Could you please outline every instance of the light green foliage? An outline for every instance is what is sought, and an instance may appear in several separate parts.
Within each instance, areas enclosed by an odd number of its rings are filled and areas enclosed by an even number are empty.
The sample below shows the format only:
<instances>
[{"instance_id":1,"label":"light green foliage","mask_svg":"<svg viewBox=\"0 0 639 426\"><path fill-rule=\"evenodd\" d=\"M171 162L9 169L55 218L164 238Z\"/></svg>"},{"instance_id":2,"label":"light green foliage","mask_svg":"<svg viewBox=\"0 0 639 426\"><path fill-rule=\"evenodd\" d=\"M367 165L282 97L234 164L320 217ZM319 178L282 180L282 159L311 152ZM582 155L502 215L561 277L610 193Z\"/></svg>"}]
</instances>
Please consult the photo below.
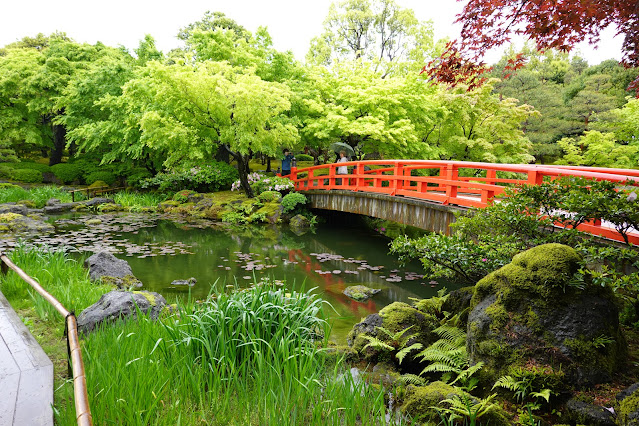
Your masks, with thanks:
<instances>
[{"instance_id":1,"label":"light green foliage","mask_svg":"<svg viewBox=\"0 0 639 426\"><path fill-rule=\"evenodd\" d=\"M116 177L113 173L106 171L97 171L95 172L89 173L85 179L85 183L88 185L92 185L96 182L100 182L109 186L113 185L116 181Z\"/></svg>"},{"instance_id":2,"label":"light green foliage","mask_svg":"<svg viewBox=\"0 0 639 426\"><path fill-rule=\"evenodd\" d=\"M426 84L416 75L381 79L367 66L351 62L337 64L332 70L316 68L309 77L308 87L303 88L304 97L301 101L301 110L298 116L302 120L303 126L300 132L304 141L309 141L311 146L327 147L337 139L356 147L356 151L360 157L366 152L377 152L388 158L414 158L433 159L439 157L440 151L435 144L428 143L426 139L443 117L445 109L441 104L437 88Z\"/></svg>"},{"instance_id":3,"label":"light green foliage","mask_svg":"<svg viewBox=\"0 0 639 426\"><path fill-rule=\"evenodd\" d=\"M273 201L277 202L282 199L282 196L280 192L276 191L266 191L259 193L258 197L259 201L264 202L269 202Z\"/></svg>"},{"instance_id":4,"label":"light green foliage","mask_svg":"<svg viewBox=\"0 0 639 426\"><path fill-rule=\"evenodd\" d=\"M159 173L153 177L147 178L141 181L140 186L143 188L156 188L160 191L177 191L182 189L206 192L212 192L229 189L232 183L238 176L237 170L231 166L225 163L212 161L211 163L199 166L180 166L171 171Z\"/></svg>"},{"instance_id":5,"label":"light green foliage","mask_svg":"<svg viewBox=\"0 0 639 426\"><path fill-rule=\"evenodd\" d=\"M585 134L577 139L573 138L564 138L558 141L559 146L564 150L564 155L561 160L557 161L557 164L562 164L599 167L628 168L635 168L639 167L639 143L629 144L621 144L616 141L615 134L611 133L603 133L594 130L585 132Z\"/></svg>"},{"instance_id":6,"label":"light green foliage","mask_svg":"<svg viewBox=\"0 0 639 426\"><path fill-rule=\"evenodd\" d=\"M482 424L477 421L483 417L490 417L490 414L496 415L503 423L505 420L498 411L498 405L492 402L496 395L495 393L485 398L479 399L473 397L467 394L455 394L450 398L440 401L440 406L432 408L436 409L443 421L448 425L452 425L459 421L464 421L464 424L473 425ZM498 420L495 424L499 424ZM491 423L489 419L488 423Z\"/></svg>"},{"instance_id":7,"label":"light green foliage","mask_svg":"<svg viewBox=\"0 0 639 426\"><path fill-rule=\"evenodd\" d=\"M14 169L10 175L11 178L17 181L28 183L41 183L43 179L42 172L37 170L27 169Z\"/></svg>"},{"instance_id":8,"label":"light green foliage","mask_svg":"<svg viewBox=\"0 0 639 426\"><path fill-rule=\"evenodd\" d=\"M294 192L286 195L282 198L281 204L284 209L283 213L289 213L298 210L308 202L307 198L301 193Z\"/></svg>"},{"instance_id":9,"label":"light green foliage","mask_svg":"<svg viewBox=\"0 0 639 426\"><path fill-rule=\"evenodd\" d=\"M71 183L75 181L79 181L82 175L82 169L77 165L70 163L60 163L51 167L51 171L55 174L56 177L66 184Z\"/></svg>"},{"instance_id":10,"label":"light green foliage","mask_svg":"<svg viewBox=\"0 0 639 426\"><path fill-rule=\"evenodd\" d=\"M448 91L443 95L444 99L443 104L448 112L428 136L427 142L442 148L442 158L449 159L487 162L526 163L535 159L528 153L530 142L521 129L521 125L536 112L528 105L519 105L516 99L498 97L492 93L494 80L471 92L462 87Z\"/></svg>"}]
</instances>

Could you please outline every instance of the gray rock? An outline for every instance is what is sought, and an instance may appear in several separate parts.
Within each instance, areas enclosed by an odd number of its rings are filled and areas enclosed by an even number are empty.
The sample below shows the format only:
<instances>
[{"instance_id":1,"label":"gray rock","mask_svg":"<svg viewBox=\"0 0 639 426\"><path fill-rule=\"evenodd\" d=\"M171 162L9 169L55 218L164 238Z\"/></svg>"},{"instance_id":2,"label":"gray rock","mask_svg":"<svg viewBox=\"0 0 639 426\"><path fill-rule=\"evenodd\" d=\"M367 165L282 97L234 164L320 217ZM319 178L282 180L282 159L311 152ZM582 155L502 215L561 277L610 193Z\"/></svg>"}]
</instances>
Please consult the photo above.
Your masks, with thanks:
<instances>
[{"instance_id":1,"label":"gray rock","mask_svg":"<svg viewBox=\"0 0 639 426\"><path fill-rule=\"evenodd\" d=\"M196 278L192 277L187 280L175 280L171 282L171 285L177 286L181 286L185 285L190 286L194 286L197 282Z\"/></svg>"},{"instance_id":2,"label":"gray rock","mask_svg":"<svg viewBox=\"0 0 639 426\"><path fill-rule=\"evenodd\" d=\"M16 213L0 213L0 234L5 233L22 233L29 234L53 232L55 230L54 226L42 220L35 216L33 218Z\"/></svg>"},{"instance_id":3,"label":"gray rock","mask_svg":"<svg viewBox=\"0 0 639 426\"><path fill-rule=\"evenodd\" d=\"M518 254L511 263L490 274L476 284L467 326L467 347L471 364L482 362L492 369L496 379L508 373L509 364L516 358L520 364L530 360L542 365L559 366L567 378L561 382L567 386L582 387L610 381L614 372L624 364L627 353L627 346L619 325L615 297L610 289L592 285L581 288L570 286L570 279L579 267L579 256L572 248L556 244L546 244Z\"/></svg>"},{"instance_id":4,"label":"gray rock","mask_svg":"<svg viewBox=\"0 0 639 426\"><path fill-rule=\"evenodd\" d=\"M166 305L166 301L163 296L155 292L141 291L132 292L126 291L116 290L105 294L100 298L98 302L85 309L77 318L79 332L83 334L87 334L93 331L99 326L104 323L111 323L120 319L136 319L138 310L147 315L155 321L159 316L162 310Z\"/></svg>"},{"instance_id":5,"label":"gray rock","mask_svg":"<svg viewBox=\"0 0 639 426\"><path fill-rule=\"evenodd\" d=\"M138 279L134 277L133 273L128 263L124 260L119 259L109 252L104 251L93 254L85 262L85 266L89 269L90 277L93 281L100 280L104 283L108 283L113 284L120 288L141 287L142 283Z\"/></svg>"},{"instance_id":6,"label":"gray rock","mask_svg":"<svg viewBox=\"0 0 639 426\"><path fill-rule=\"evenodd\" d=\"M14 213L23 215L27 216L28 210L26 206L21 204L11 203L7 203L3 204L0 204L0 214L5 213Z\"/></svg>"},{"instance_id":7,"label":"gray rock","mask_svg":"<svg viewBox=\"0 0 639 426\"><path fill-rule=\"evenodd\" d=\"M617 394L615 399L619 402L623 401L626 398L632 395L635 391L639 390L639 382L635 383Z\"/></svg>"},{"instance_id":8,"label":"gray rock","mask_svg":"<svg viewBox=\"0 0 639 426\"><path fill-rule=\"evenodd\" d=\"M46 202L46 206L53 206L57 204L59 204L62 202L58 199L52 198Z\"/></svg>"},{"instance_id":9,"label":"gray rock","mask_svg":"<svg viewBox=\"0 0 639 426\"><path fill-rule=\"evenodd\" d=\"M278 205L278 206L274 213L266 217L269 223L270 224L277 224L280 219L283 213L284 208L280 205Z\"/></svg>"},{"instance_id":10,"label":"gray rock","mask_svg":"<svg viewBox=\"0 0 639 426\"><path fill-rule=\"evenodd\" d=\"M380 289L374 289L361 285L357 285L353 286L350 286L344 289L343 294L355 300L360 301L364 301L368 299L381 291Z\"/></svg>"},{"instance_id":11,"label":"gray rock","mask_svg":"<svg viewBox=\"0 0 639 426\"><path fill-rule=\"evenodd\" d=\"M47 214L54 214L66 212L71 210L78 205L80 205L80 202L68 203L60 203L49 205L49 202L47 202L47 206L44 207L44 212Z\"/></svg>"},{"instance_id":12,"label":"gray rock","mask_svg":"<svg viewBox=\"0 0 639 426\"><path fill-rule=\"evenodd\" d=\"M310 221L304 216L298 214L290 219L289 225L292 231L298 235L300 235L304 233L310 229Z\"/></svg>"},{"instance_id":13,"label":"gray rock","mask_svg":"<svg viewBox=\"0 0 639 426\"><path fill-rule=\"evenodd\" d=\"M98 197L96 197L89 200L81 202L81 204L88 207L93 206L95 206L103 204L113 204L115 203L113 199Z\"/></svg>"},{"instance_id":14,"label":"gray rock","mask_svg":"<svg viewBox=\"0 0 639 426\"><path fill-rule=\"evenodd\" d=\"M566 412L567 416L570 420L579 424L583 424L593 426L616 426L615 416L612 412L603 407L590 404L574 399L570 399L566 404Z\"/></svg>"},{"instance_id":15,"label":"gray rock","mask_svg":"<svg viewBox=\"0 0 639 426\"><path fill-rule=\"evenodd\" d=\"M381 327L383 323L382 317L378 314L370 314L363 320L361 322L354 325L351 334L349 334L347 338L347 342L349 346L353 346L354 341L354 337L360 334L367 334L372 336L376 336L378 331L376 327Z\"/></svg>"}]
</instances>

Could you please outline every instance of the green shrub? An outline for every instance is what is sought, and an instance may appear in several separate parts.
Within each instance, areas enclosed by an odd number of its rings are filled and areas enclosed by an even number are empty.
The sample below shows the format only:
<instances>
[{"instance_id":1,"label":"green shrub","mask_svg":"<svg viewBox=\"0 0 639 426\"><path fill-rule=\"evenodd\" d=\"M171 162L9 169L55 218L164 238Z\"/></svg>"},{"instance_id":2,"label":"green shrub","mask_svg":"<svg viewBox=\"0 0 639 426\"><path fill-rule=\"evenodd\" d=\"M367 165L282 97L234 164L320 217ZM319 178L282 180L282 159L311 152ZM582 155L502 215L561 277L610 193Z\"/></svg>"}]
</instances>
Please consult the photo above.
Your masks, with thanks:
<instances>
[{"instance_id":1,"label":"green shrub","mask_svg":"<svg viewBox=\"0 0 639 426\"><path fill-rule=\"evenodd\" d=\"M202 166L186 167L179 168L169 172L158 173L155 177L146 179L141 184L141 188L158 188L161 192L170 191L176 191L186 189L193 190L199 192L213 192L231 188L232 183L239 177L237 170L228 164L221 162L212 162L214 163Z\"/></svg>"},{"instance_id":2,"label":"green shrub","mask_svg":"<svg viewBox=\"0 0 639 426\"><path fill-rule=\"evenodd\" d=\"M41 173L50 172L51 170L50 166L43 164L32 162L19 162L21 163L16 163L11 166L15 169L27 169L40 171Z\"/></svg>"},{"instance_id":3,"label":"green shrub","mask_svg":"<svg viewBox=\"0 0 639 426\"><path fill-rule=\"evenodd\" d=\"M307 198L303 194L294 192L295 193L290 193L283 197L281 204L283 208L283 212L286 213L292 212L301 207L307 203Z\"/></svg>"},{"instance_id":4,"label":"green shrub","mask_svg":"<svg viewBox=\"0 0 639 426\"><path fill-rule=\"evenodd\" d=\"M96 180L98 181L95 181L89 185L89 188L98 188L105 187L109 186L108 183L100 180Z\"/></svg>"},{"instance_id":5,"label":"green shrub","mask_svg":"<svg viewBox=\"0 0 639 426\"><path fill-rule=\"evenodd\" d=\"M307 161L314 161L314 159L312 156L305 154L299 154L295 156L295 158L298 162Z\"/></svg>"},{"instance_id":6,"label":"green shrub","mask_svg":"<svg viewBox=\"0 0 639 426\"><path fill-rule=\"evenodd\" d=\"M265 202L278 201L283 198L282 197L281 193L277 191L265 191L261 193L260 193L257 198L262 202L267 203Z\"/></svg>"},{"instance_id":7,"label":"green shrub","mask_svg":"<svg viewBox=\"0 0 639 426\"><path fill-rule=\"evenodd\" d=\"M108 186L112 186L116 181L116 176L112 173L108 171L95 171L86 176L85 179L86 184L90 185L97 181L101 181L105 182Z\"/></svg>"},{"instance_id":8,"label":"green shrub","mask_svg":"<svg viewBox=\"0 0 639 426\"><path fill-rule=\"evenodd\" d=\"M10 178L11 174L11 173L14 169L13 167L13 163L0 163L0 177L9 178Z\"/></svg>"},{"instance_id":9,"label":"green shrub","mask_svg":"<svg viewBox=\"0 0 639 426\"><path fill-rule=\"evenodd\" d=\"M153 177L151 173L147 169L143 168L132 168L125 176L126 181L128 186L139 187L145 179Z\"/></svg>"},{"instance_id":10,"label":"green shrub","mask_svg":"<svg viewBox=\"0 0 639 426\"><path fill-rule=\"evenodd\" d=\"M55 165L51 167L51 170L57 178L61 180L65 184L80 180L83 172L81 167L77 164L67 163L61 163Z\"/></svg>"},{"instance_id":11,"label":"green shrub","mask_svg":"<svg viewBox=\"0 0 639 426\"><path fill-rule=\"evenodd\" d=\"M14 180L27 183L42 183L43 179L42 172L37 170L27 169L18 169L11 172L11 178Z\"/></svg>"}]
</instances>

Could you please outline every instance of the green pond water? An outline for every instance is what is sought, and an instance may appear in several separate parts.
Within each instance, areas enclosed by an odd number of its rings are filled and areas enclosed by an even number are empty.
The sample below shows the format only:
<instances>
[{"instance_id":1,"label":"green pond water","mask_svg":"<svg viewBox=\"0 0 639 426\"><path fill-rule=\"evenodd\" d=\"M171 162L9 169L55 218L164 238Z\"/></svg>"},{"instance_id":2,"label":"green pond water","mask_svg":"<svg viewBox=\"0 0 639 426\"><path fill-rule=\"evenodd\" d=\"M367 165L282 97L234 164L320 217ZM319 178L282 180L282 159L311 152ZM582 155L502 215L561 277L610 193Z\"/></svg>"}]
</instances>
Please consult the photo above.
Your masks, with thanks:
<instances>
[{"instance_id":1,"label":"green pond water","mask_svg":"<svg viewBox=\"0 0 639 426\"><path fill-rule=\"evenodd\" d=\"M362 318L395 301L410 302L410 298L424 298L432 296L445 285L450 290L455 287L449 283L437 282L425 276L418 261L401 267L396 257L387 254L390 239L366 227L358 220L336 220L318 225L315 231L300 236L293 233L286 225L280 226L258 225L235 227L209 222L197 224L176 222L163 216L129 215L61 216L54 220L58 231L55 235L37 237L32 243L66 247L71 250L89 254L94 251L108 249L118 257L128 261L134 273L144 284L144 288L160 293L171 303L178 297L206 298L214 285L219 291L229 286L247 287L265 277L279 282L288 289L312 289L334 308L328 310L333 325L331 339L344 344L346 336L351 327ZM347 297L341 292L348 286L359 284L382 290L366 302L358 302ZM173 280L185 280L192 277L198 281L194 286L172 285ZM85 223L90 219L101 219L101 224Z\"/></svg>"}]
</instances>

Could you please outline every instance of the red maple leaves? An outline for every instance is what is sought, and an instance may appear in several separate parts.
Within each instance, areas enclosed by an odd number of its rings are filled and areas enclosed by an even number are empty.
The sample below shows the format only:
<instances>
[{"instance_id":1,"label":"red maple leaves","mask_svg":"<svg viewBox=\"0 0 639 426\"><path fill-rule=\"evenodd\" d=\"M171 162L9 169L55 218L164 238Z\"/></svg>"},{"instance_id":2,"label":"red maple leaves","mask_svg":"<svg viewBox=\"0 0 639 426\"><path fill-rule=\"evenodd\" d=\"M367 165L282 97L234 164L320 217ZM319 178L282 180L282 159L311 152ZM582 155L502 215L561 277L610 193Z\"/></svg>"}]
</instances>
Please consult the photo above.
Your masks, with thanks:
<instances>
[{"instance_id":1,"label":"red maple leaves","mask_svg":"<svg viewBox=\"0 0 639 426\"><path fill-rule=\"evenodd\" d=\"M513 35L523 35L534 41L538 50L555 49L567 52L576 44L584 40L592 44L597 44L602 30L612 24L616 27L618 35L624 36L623 51L623 63L628 67L639 67L639 1L635 0L468 0L462 12L457 18L457 22L462 24L461 38L449 43L440 57L426 65L422 71L433 79L451 85L463 83L475 88L485 80L482 76L489 68L480 60L484 53L494 47L510 42ZM515 70L523 65L524 58L519 56L509 61L507 72ZM639 78L632 83L639 90Z\"/></svg>"}]
</instances>

